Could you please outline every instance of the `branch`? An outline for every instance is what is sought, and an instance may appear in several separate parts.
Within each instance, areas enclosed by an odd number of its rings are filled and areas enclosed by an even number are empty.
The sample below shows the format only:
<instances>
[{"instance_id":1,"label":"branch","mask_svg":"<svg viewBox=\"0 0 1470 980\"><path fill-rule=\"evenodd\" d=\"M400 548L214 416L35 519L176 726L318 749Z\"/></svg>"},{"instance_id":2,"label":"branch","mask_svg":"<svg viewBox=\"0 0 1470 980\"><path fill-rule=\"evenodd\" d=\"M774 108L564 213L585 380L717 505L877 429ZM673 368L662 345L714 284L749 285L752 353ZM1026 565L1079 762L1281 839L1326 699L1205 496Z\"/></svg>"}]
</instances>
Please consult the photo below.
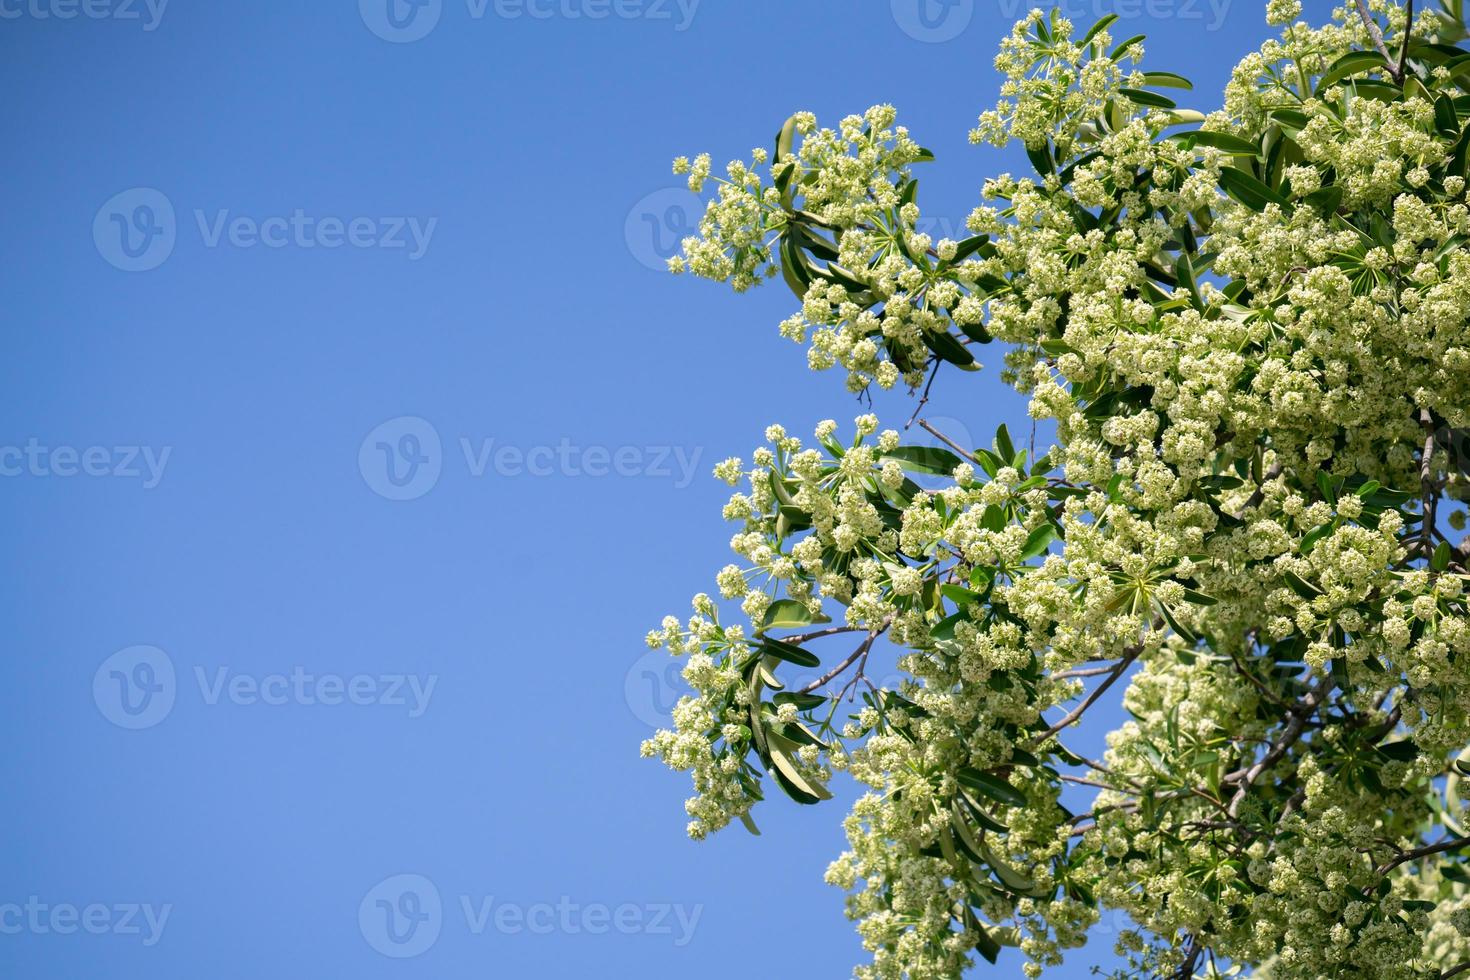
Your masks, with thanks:
<instances>
[{"instance_id":1,"label":"branch","mask_svg":"<svg viewBox=\"0 0 1470 980\"><path fill-rule=\"evenodd\" d=\"M1375 47L1385 60L1389 74L1401 85L1402 77L1394 66L1394 60L1385 45L1383 35L1377 24L1373 19L1367 5L1366 0L1356 0L1356 7Z\"/></svg>"},{"instance_id":2,"label":"branch","mask_svg":"<svg viewBox=\"0 0 1470 980\"><path fill-rule=\"evenodd\" d=\"M1245 771L1235 794L1228 808L1229 815L1233 818L1238 816L1239 810L1255 780L1283 757L1298 740L1305 730L1308 717L1325 699L1334 682L1330 675L1320 681L1317 687L1303 698L1299 707L1292 712L1290 719L1282 733L1258 762Z\"/></svg>"},{"instance_id":3,"label":"branch","mask_svg":"<svg viewBox=\"0 0 1470 980\"><path fill-rule=\"evenodd\" d=\"M858 647L847 657L829 672L803 688L798 693L805 694L810 693L830 682L860 659L865 658L873 643L888 627L891 622L891 615L883 621L876 630L871 631Z\"/></svg>"},{"instance_id":4,"label":"branch","mask_svg":"<svg viewBox=\"0 0 1470 980\"><path fill-rule=\"evenodd\" d=\"M961 447L935 428L925 419L919 419L918 424L937 438L956 451L967 461L973 461L972 450L968 450Z\"/></svg>"},{"instance_id":5,"label":"branch","mask_svg":"<svg viewBox=\"0 0 1470 980\"><path fill-rule=\"evenodd\" d=\"M1414 17L1414 0L1407 0L1406 7L1406 18L1404 30L1404 34L1397 71L1398 81L1402 84L1406 76L1407 61Z\"/></svg>"},{"instance_id":6,"label":"branch","mask_svg":"<svg viewBox=\"0 0 1470 980\"><path fill-rule=\"evenodd\" d=\"M1032 739L1030 745L1034 747L1044 742L1061 731L1080 718L1119 678L1142 652L1145 646L1141 643L1128 650L1123 658L1111 668L1107 676L1087 697L1079 706L1042 734Z\"/></svg>"},{"instance_id":7,"label":"branch","mask_svg":"<svg viewBox=\"0 0 1470 980\"><path fill-rule=\"evenodd\" d=\"M1377 869L1376 874L1381 877L1401 865L1420 858L1458 849L1470 844L1470 837L1461 837L1446 840L1439 843L1403 852Z\"/></svg>"},{"instance_id":8,"label":"branch","mask_svg":"<svg viewBox=\"0 0 1470 980\"><path fill-rule=\"evenodd\" d=\"M906 431L911 426L929 400L931 389L943 361L936 355L934 359L934 365L919 401L905 426Z\"/></svg>"}]
</instances>

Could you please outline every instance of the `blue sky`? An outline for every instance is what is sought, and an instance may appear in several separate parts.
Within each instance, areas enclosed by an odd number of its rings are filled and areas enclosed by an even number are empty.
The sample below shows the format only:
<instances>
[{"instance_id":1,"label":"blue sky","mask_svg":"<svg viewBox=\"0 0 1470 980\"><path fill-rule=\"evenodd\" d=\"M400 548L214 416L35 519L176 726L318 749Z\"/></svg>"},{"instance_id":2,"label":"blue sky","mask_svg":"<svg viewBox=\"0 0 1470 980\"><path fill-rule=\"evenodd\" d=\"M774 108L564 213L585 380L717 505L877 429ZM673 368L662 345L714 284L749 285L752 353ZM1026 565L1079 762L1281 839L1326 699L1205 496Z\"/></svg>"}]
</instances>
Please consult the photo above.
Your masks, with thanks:
<instances>
[{"instance_id":1,"label":"blue sky","mask_svg":"<svg viewBox=\"0 0 1470 980\"><path fill-rule=\"evenodd\" d=\"M860 407L774 330L794 302L778 285L745 296L655 270L696 214L667 167L675 154L745 155L803 107L827 121L885 100L940 159L924 172L921 199L938 235L959 227L986 175L1028 168L1021 154L969 147L965 134L998 87L989 62L1020 1L457 0L207 4L191 0L0 0L5 232L0 238L0 534L4 535L6 651L0 662L0 779L0 974L14 977L254 977L747 976L767 957L792 976L843 977L862 951L821 871L842 848L840 806L767 805L758 841L737 828L698 846L683 837L686 780L637 757L637 746L676 696L662 661L644 659L643 632L706 588L728 554L713 463L752 448L771 420L804 434L822 417L848 421ZM1149 34L1148 67L1191 75L1207 110L1234 60L1266 34L1260 6L1240 0L1073 0L1063 7L1080 23L1117 11L1116 35ZM991 371L941 379L928 415L983 443L1001 421L1024 433L1024 405ZM1111 944L1104 936L1057 975L1084 977ZM877 404L886 421L901 422L910 410L895 396Z\"/></svg>"}]
</instances>

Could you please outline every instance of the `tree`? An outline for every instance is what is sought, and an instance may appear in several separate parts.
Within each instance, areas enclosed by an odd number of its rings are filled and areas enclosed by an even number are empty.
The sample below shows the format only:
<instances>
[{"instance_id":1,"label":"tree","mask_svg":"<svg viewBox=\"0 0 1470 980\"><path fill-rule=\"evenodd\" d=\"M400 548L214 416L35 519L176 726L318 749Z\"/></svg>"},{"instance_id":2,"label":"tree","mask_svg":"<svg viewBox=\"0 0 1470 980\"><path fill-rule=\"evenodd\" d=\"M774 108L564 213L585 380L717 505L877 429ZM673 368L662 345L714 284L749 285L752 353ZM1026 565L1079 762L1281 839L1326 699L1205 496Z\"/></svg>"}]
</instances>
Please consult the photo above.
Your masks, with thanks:
<instances>
[{"instance_id":1,"label":"tree","mask_svg":"<svg viewBox=\"0 0 1470 980\"><path fill-rule=\"evenodd\" d=\"M1056 445L1038 459L1000 430L991 446L918 447L864 415L850 440L823 422L810 446L776 425L750 460L727 459L715 475L738 486L723 515L741 525L716 585L738 616L701 593L687 622L671 616L647 640L685 658L690 694L642 751L694 776L689 835L699 839L737 819L755 832L751 809L773 786L804 805L830 797L826 783L842 770L870 788L844 822L851 846L828 870L873 957L859 978L950 978L1016 944L1032 977L1081 944L1104 910L1135 922L1117 944L1135 976L1470 977L1470 823L1460 796L1470 765L1470 547L1462 537L1470 461L1470 210L1466 203L1470 62L1459 0L1427 14L1356 0L1321 29L1302 24L1297 0L1270 0L1267 16L1282 32L1238 64L1216 112L1187 111L1157 90L1191 86L1170 72L1140 71L1141 37L1115 41L1108 17L1077 37L1067 19L1032 11L1001 44L1002 103L980 117L972 142L1023 141L1037 177L990 179L962 242L922 235L914 167L933 159L881 105L828 129L799 112L781 128L775 147L712 178L709 156L674 163L696 192L713 179L719 192L673 267L746 289L780 273L802 305L780 328L818 370L841 366L850 392L905 385L916 395L975 368L978 345L1006 343L1006 377L1056 429ZM1068 743L1069 727L1098 702L1119 695L1129 718L1100 748ZM899 649L904 682L882 690L863 671L878 639ZM1065 783L1097 791L1086 813L1061 805ZM818 683L783 688L795 668L826 671Z\"/></svg>"}]
</instances>

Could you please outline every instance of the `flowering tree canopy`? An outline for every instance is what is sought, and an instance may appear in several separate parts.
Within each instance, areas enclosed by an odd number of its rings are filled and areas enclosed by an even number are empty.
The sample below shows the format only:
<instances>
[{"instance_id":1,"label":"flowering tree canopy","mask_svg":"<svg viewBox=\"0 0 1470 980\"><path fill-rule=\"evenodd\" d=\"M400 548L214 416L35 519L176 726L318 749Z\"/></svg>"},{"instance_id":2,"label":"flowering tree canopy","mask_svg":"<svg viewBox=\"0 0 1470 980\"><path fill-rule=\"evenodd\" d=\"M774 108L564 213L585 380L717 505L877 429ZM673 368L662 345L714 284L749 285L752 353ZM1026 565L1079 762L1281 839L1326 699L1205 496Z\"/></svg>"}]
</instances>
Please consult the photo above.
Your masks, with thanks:
<instances>
[{"instance_id":1,"label":"flowering tree canopy","mask_svg":"<svg viewBox=\"0 0 1470 980\"><path fill-rule=\"evenodd\" d=\"M850 392L963 378L981 344L1004 343L1005 375L1057 435L1039 459L1000 431L992 445L917 445L865 414L850 434L825 421L809 444L774 424L752 457L722 462L738 560L717 574L718 596L696 595L692 619L669 616L647 641L685 659L691 693L642 751L694 776L689 835L699 839L738 819L754 832L753 807L773 790L804 804L820 803L840 770L870 789L844 821L851 848L829 867L871 956L859 978L953 978L1017 945L1030 977L1059 962L1108 913L1131 923L1115 940L1129 977L1438 978L1470 974L1470 817L1461 795L1470 766L1470 607L1463 502L1470 494L1470 58L1459 0L1428 12L1355 0L1319 29L1300 22L1297 0L1270 0L1267 18L1282 30L1237 66L1216 111L1185 110L1159 90L1191 88L1178 74L1141 70L1142 42L1033 11L1001 44L1002 103L980 117L972 142L1023 142L1036 176L989 179L961 242L922 235L915 169L933 159L883 105L824 129L809 112L790 117L774 145L712 177L709 156L675 161L694 190L718 190L673 268L747 289L779 274L802 304L779 328L817 370L841 367ZM1127 719L1098 747L1069 743L1070 726L1102 699L1120 700ZM899 650L902 683L876 686L863 672L878 640ZM1085 809L1062 804L1065 784L1083 787ZM813 684L785 686L799 668L822 675Z\"/></svg>"}]
</instances>

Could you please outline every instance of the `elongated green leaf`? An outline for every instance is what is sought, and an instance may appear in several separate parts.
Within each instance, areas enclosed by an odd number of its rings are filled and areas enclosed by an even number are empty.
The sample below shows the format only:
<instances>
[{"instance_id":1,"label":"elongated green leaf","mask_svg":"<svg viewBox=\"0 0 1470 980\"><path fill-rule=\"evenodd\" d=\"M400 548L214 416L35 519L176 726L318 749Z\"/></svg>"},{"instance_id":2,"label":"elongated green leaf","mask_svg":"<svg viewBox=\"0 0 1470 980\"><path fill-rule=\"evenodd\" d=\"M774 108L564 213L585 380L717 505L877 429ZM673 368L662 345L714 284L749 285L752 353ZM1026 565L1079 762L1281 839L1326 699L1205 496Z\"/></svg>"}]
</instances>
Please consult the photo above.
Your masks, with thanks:
<instances>
[{"instance_id":1,"label":"elongated green leaf","mask_svg":"<svg viewBox=\"0 0 1470 980\"><path fill-rule=\"evenodd\" d=\"M1174 109L1177 105L1174 101L1164 96L1144 90L1124 87L1117 90L1135 104L1153 108Z\"/></svg>"},{"instance_id":2,"label":"elongated green leaf","mask_svg":"<svg viewBox=\"0 0 1470 980\"><path fill-rule=\"evenodd\" d=\"M1271 202L1286 207L1288 202L1279 192L1269 187L1253 176L1233 167L1222 167L1219 177L1220 186L1232 198L1255 211L1263 211Z\"/></svg>"},{"instance_id":3,"label":"elongated green leaf","mask_svg":"<svg viewBox=\"0 0 1470 980\"><path fill-rule=\"evenodd\" d=\"M921 473L948 476L962 461L957 455L946 449L935 447L908 446L895 448L883 454L883 459L892 459L900 463L903 469Z\"/></svg>"},{"instance_id":4,"label":"elongated green leaf","mask_svg":"<svg viewBox=\"0 0 1470 980\"><path fill-rule=\"evenodd\" d=\"M1319 96L1329 87L1347 77L1367 71L1386 71L1387 65L1380 53L1368 51L1354 51L1340 57L1330 66L1319 81L1315 91Z\"/></svg>"},{"instance_id":5,"label":"elongated green leaf","mask_svg":"<svg viewBox=\"0 0 1470 980\"><path fill-rule=\"evenodd\" d=\"M1187 132L1174 134L1172 139L1188 140L1197 146L1208 146L1236 155L1257 156L1261 151L1256 143L1227 133L1201 130Z\"/></svg>"},{"instance_id":6,"label":"elongated green leaf","mask_svg":"<svg viewBox=\"0 0 1470 980\"><path fill-rule=\"evenodd\" d=\"M773 638L765 638L762 642L761 647L764 652L770 655L802 667L814 668L820 666L820 659L814 654L796 645Z\"/></svg>"},{"instance_id":7,"label":"elongated green leaf","mask_svg":"<svg viewBox=\"0 0 1470 980\"><path fill-rule=\"evenodd\" d=\"M1024 562L1043 554L1055 537L1055 527L1049 523L1038 526L1030 532L1023 546L1020 558Z\"/></svg>"},{"instance_id":8,"label":"elongated green leaf","mask_svg":"<svg viewBox=\"0 0 1470 980\"><path fill-rule=\"evenodd\" d=\"M1191 81L1183 76L1165 71L1148 71L1143 73L1146 85L1157 87L1168 87L1192 90L1193 86Z\"/></svg>"},{"instance_id":9,"label":"elongated green leaf","mask_svg":"<svg viewBox=\"0 0 1470 980\"><path fill-rule=\"evenodd\" d=\"M959 770L955 775L956 780L962 785L1006 805L1020 807L1026 805L1027 801L1025 795L1001 777L967 767Z\"/></svg>"},{"instance_id":10,"label":"elongated green leaf","mask_svg":"<svg viewBox=\"0 0 1470 980\"><path fill-rule=\"evenodd\" d=\"M975 357L952 335L946 331L934 332L936 331L922 331L922 337L927 347L942 359L965 369L976 369Z\"/></svg>"},{"instance_id":11,"label":"elongated green leaf","mask_svg":"<svg viewBox=\"0 0 1470 980\"><path fill-rule=\"evenodd\" d=\"M758 632L774 629L791 628L819 623L830 622L830 617L823 615L813 615L804 603L791 599L780 599L772 603L767 610Z\"/></svg>"}]
</instances>

